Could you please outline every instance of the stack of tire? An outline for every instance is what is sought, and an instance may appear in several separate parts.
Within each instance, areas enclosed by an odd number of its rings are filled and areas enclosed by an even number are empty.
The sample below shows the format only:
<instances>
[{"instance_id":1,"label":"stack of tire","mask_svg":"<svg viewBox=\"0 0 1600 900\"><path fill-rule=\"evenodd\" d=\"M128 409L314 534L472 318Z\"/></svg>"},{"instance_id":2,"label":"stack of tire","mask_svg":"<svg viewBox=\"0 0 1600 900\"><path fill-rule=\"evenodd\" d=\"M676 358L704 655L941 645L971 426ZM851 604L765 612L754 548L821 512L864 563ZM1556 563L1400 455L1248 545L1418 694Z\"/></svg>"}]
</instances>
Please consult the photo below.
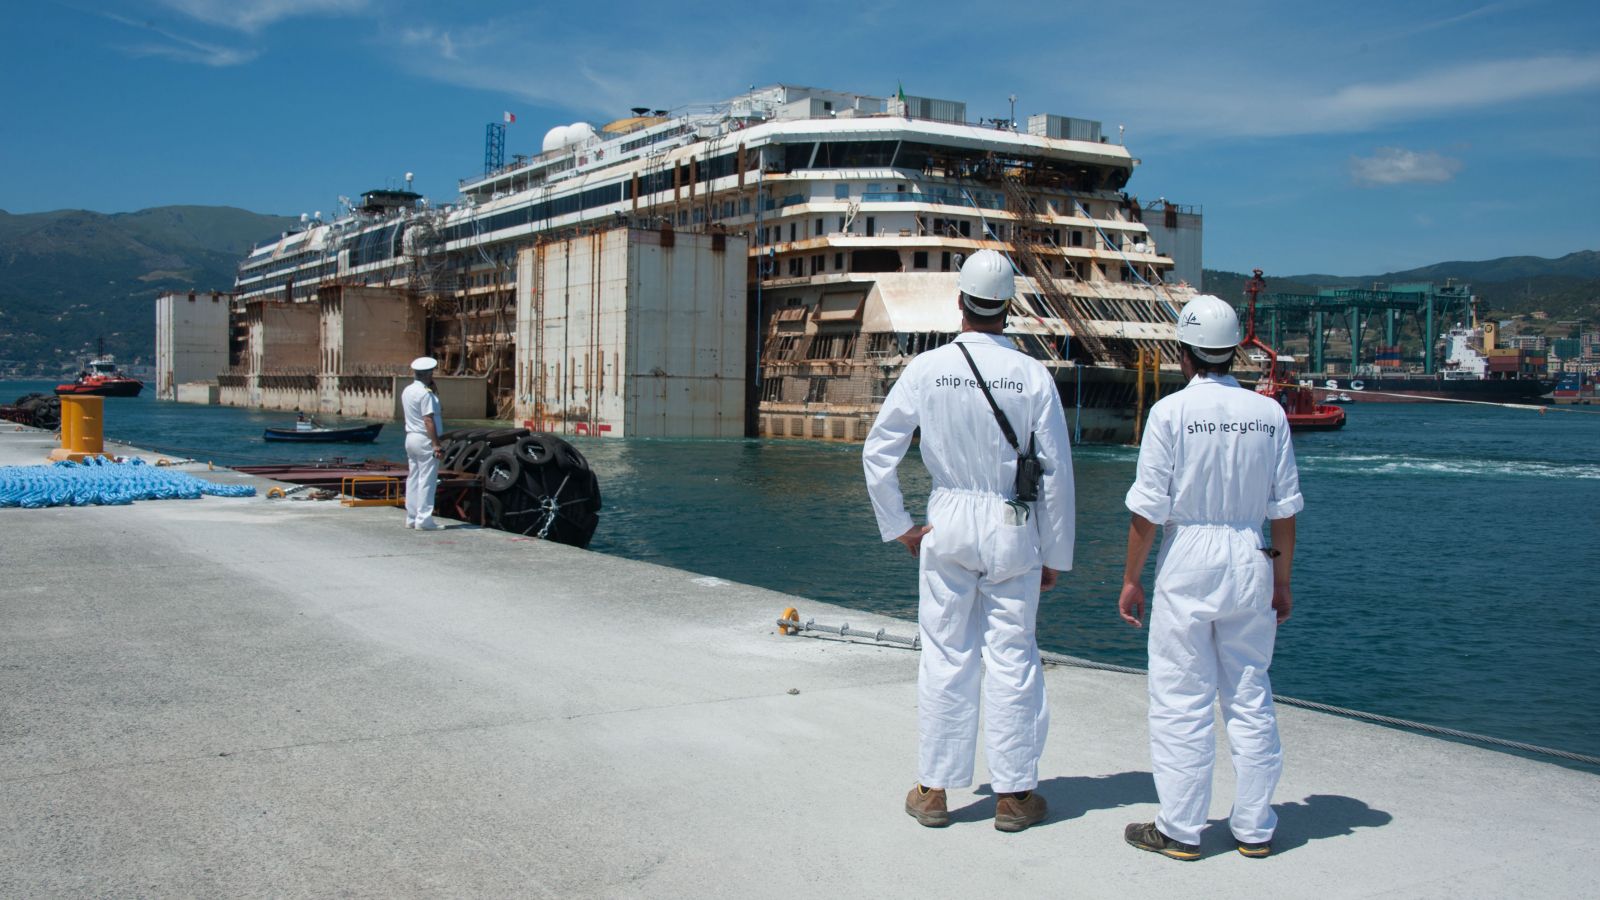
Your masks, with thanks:
<instances>
[{"instance_id":1,"label":"stack of tire","mask_svg":"<svg viewBox=\"0 0 1600 900\"><path fill-rule=\"evenodd\" d=\"M467 511L474 521L489 527L586 548L597 526L602 502L598 481L582 454L561 438L523 428L511 429L465 428L442 434L441 473L479 477L482 489L471 500Z\"/></svg>"},{"instance_id":2,"label":"stack of tire","mask_svg":"<svg viewBox=\"0 0 1600 900\"><path fill-rule=\"evenodd\" d=\"M27 425L48 430L55 430L60 428L60 398L52 394L31 393L17 399L14 407L21 414L18 420Z\"/></svg>"}]
</instances>

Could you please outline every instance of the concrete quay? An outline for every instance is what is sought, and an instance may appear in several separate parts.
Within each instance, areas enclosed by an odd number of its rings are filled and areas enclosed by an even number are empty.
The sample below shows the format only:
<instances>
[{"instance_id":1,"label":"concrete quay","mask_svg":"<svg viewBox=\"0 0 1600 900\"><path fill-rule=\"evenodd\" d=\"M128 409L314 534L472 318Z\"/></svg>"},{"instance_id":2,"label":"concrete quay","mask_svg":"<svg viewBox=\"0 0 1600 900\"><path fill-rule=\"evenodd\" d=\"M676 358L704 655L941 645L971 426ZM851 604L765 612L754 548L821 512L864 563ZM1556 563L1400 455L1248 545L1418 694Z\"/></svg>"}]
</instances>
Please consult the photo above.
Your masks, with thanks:
<instances>
[{"instance_id":1,"label":"concrete quay","mask_svg":"<svg viewBox=\"0 0 1600 900\"><path fill-rule=\"evenodd\" d=\"M778 634L772 620L790 604L820 621L909 632L909 624L703 576L464 526L426 534L403 529L399 511L324 502L210 498L105 507L0 511L0 897L110 896L855 897L1091 896L1590 897L1598 867L1587 844L1600 817L1600 777L1554 765L1286 707L1280 711L1288 764L1276 799L1281 818L1274 857L1252 861L1234 854L1225 825L1232 780L1223 748L1205 860L1183 864L1125 846L1122 825L1154 816L1141 677L1069 668L1048 671L1052 729L1042 768L1050 820L1019 835L995 832L987 787L952 792L953 826L924 830L900 810L914 777L916 655L905 650ZM33 464L52 446L48 434L0 430L0 465Z\"/></svg>"}]
</instances>

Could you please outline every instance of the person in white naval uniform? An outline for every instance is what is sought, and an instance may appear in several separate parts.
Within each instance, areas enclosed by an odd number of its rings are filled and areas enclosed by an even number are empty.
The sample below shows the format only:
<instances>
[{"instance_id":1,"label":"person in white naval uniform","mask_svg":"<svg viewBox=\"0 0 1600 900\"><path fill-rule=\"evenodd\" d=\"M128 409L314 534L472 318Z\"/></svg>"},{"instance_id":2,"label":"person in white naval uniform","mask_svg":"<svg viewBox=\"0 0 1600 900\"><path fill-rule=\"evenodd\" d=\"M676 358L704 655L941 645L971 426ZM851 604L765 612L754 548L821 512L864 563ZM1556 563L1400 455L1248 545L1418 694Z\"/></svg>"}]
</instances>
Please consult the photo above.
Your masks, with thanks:
<instances>
[{"instance_id":1,"label":"person in white naval uniform","mask_svg":"<svg viewBox=\"0 0 1600 900\"><path fill-rule=\"evenodd\" d=\"M1228 372L1241 336L1236 312L1220 298L1201 294L1182 308L1177 328L1187 386L1152 406L1141 443L1136 479L1125 497L1131 520L1119 613L1130 625L1141 627L1146 598L1140 580L1159 523L1165 538L1156 569L1154 600L1149 611L1148 670L1150 749L1161 813L1154 822L1129 824L1123 836L1133 846L1185 861L1200 858L1201 831L1209 813L1214 755L1214 704L1220 694L1238 784L1229 824L1239 853L1256 858L1268 856L1277 819L1270 802L1281 772L1282 756L1268 674L1277 628L1292 610L1291 574L1297 513L1304 507L1286 415L1276 400L1240 386ZM1265 546L1260 523L1270 519L1271 547Z\"/></svg>"},{"instance_id":2,"label":"person in white naval uniform","mask_svg":"<svg viewBox=\"0 0 1600 900\"><path fill-rule=\"evenodd\" d=\"M1018 832L1045 819L1046 803L1037 793L1038 763L1048 729L1048 712L1035 632L1039 599L1073 563L1074 483L1064 414L1053 379L1043 364L1019 351L1002 333L1016 281L1009 260L993 250L975 252L959 272L962 330L953 343L915 356L890 391L862 448L867 485L883 541L900 541L919 561L919 782L908 792L905 811L927 827L949 824L947 789L971 786L982 696L986 756L997 801L995 828ZM917 526L905 507L896 471L918 428L922 460L933 480L926 525ZM1019 456L1032 448L1038 460L1037 498L1029 503L1015 501ZM1002 412L1016 440L1004 436L996 409Z\"/></svg>"},{"instance_id":3,"label":"person in white naval uniform","mask_svg":"<svg viewBox=\"0 0 1600 900\"><path fill-rule=\"evenodd\" d=\"M406 527L422 530L436 530L443 527L434 520L433 515L439 459L442 454L441 436L443 424L439 400L431 387L437 363L432 357L420 357L411 362L415 380L403 390L401 399L405 428L405 447L408 463L408 472L405 495L406 509Z\"/></svg>"}]
</instances>

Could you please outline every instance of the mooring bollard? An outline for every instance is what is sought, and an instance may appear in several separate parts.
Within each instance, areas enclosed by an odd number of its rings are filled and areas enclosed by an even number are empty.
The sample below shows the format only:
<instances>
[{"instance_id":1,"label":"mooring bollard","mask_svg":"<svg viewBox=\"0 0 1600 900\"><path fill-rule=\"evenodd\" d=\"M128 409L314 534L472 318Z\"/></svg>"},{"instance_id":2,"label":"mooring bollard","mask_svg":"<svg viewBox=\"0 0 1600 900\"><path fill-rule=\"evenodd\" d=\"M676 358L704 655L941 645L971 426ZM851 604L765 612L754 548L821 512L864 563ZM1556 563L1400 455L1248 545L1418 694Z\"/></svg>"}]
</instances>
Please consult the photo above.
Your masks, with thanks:
<instances>
[{"instance_id":1,"label":"mooring bollard","mask_svg":"<svg viewBox=\"0 0 1600 900\"><path fill-rule=\"evenodd\" d=\"M102 455L104 451L103 430L104 397L89 395L62 395L61 399L61 446L50 453L50 459L80 461L86 458Z\"/></svg>"}]
</instances>

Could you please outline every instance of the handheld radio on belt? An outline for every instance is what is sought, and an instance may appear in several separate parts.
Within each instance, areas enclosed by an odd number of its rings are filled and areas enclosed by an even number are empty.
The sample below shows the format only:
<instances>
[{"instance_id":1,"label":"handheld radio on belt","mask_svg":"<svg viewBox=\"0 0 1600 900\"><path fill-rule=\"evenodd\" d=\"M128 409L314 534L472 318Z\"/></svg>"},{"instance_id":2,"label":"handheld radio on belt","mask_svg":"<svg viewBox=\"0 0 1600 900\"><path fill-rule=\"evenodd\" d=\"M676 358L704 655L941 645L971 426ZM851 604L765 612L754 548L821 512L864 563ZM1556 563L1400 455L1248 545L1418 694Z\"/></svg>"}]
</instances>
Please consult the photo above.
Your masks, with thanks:
<instances>
[{"instance_id":1,"label":"handheld radio on belt","mask_svg":"<svg viewBox=\"0 0 1600 900\"><path fill-rule=\"evenodd\" d=\"M1018 455L1015 484L1015 499L1024 502L1037 501L1039 483L1042 477L1042 467L1037 457L1034 442L1034 435L1031 431L1026 452L1022 450L1016 434L1003 411L999 408L969 352L962 343L955 343L965 357L1005 437Z\"/></svg>"}]
</instances>

